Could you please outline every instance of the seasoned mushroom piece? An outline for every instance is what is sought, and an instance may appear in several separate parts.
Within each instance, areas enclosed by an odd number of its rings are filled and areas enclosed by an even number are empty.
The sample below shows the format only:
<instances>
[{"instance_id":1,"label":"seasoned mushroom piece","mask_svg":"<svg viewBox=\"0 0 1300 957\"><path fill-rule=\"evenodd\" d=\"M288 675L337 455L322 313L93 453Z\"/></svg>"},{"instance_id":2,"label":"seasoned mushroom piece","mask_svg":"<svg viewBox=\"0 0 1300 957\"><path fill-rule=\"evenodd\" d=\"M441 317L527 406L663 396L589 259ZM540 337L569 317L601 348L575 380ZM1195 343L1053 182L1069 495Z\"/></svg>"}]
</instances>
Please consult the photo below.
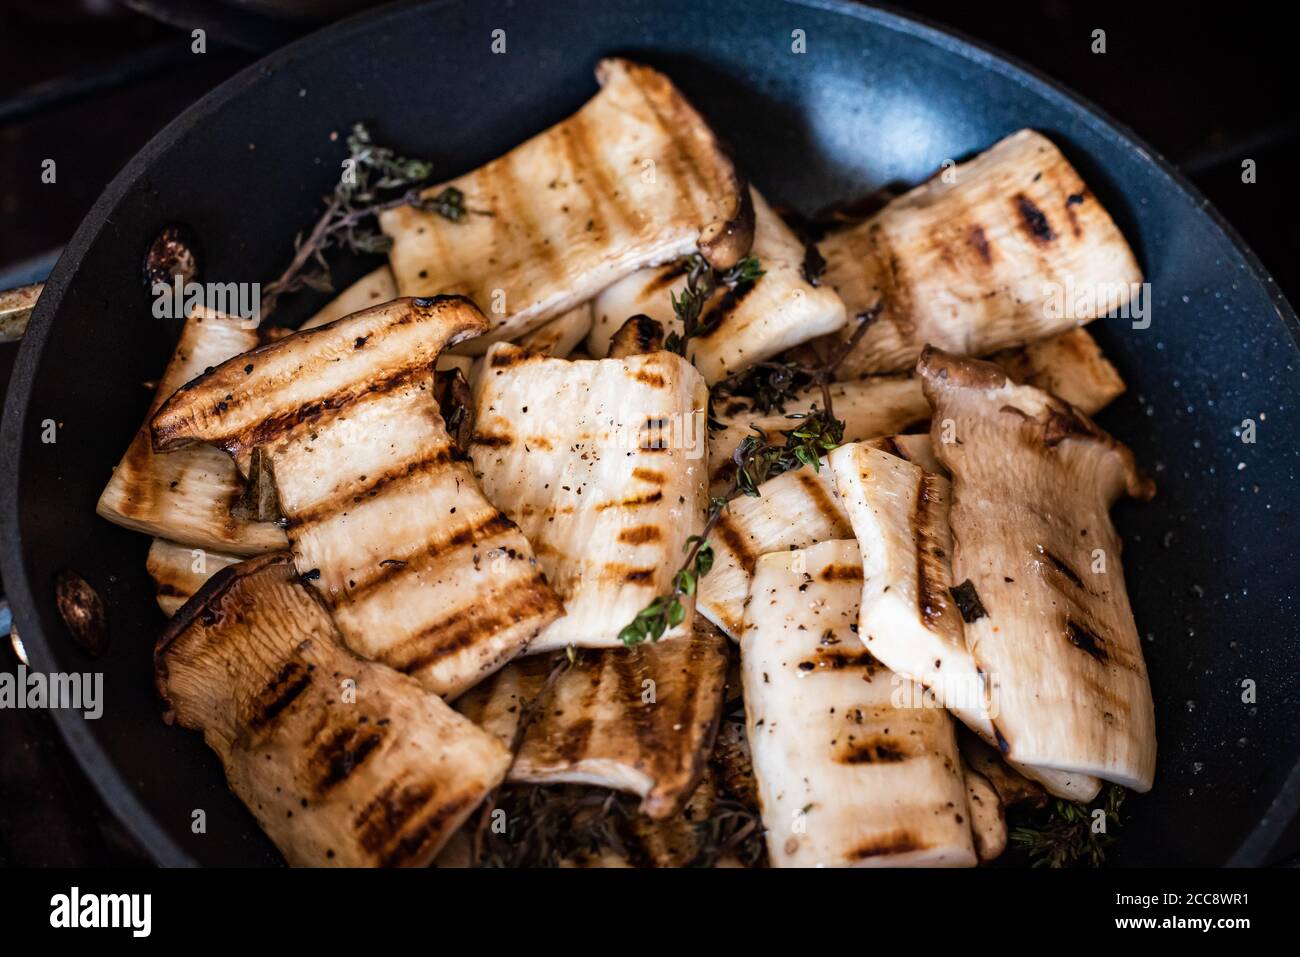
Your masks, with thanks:
<instances>
[{"instance_id":1,"label":"seasoned mushroom piece","mask_svg":"<svg viewBox=\"0 0 1300 957\"><path fill-rule=\"evenodd\" d=\"M119 525L193 547L250 556L286 547L285 531L272 523L247 520L231 511L243 494L243 484L235 465L219 450L202 445L165 455L154 452L146 418L106 486L95 508L100 516ZM150 416L180 387L206 370L258 345L257 329L246 328L240 320L200 308L189 315L172 357L158 385L149 412Z\"/></svg>"},{"instance_id":2,"label":"seasoned mushroom piece","mask_svg":"<svg viewBox=\"0 0 1300 957\"><path fill-rule=\"evenodd\" d=\"M702 530L706 505L705 410L708 394L700 374L679 356L664 351L620 359L569 361L534 355L502 342L488 352L475 396L478 419L469 452L485 493L526 535L550 584L564 602L565 616L546 627L529 646L530 654L566 646L613 647L621 645L619 633L654 597L672 590L672 580L690 536ZM690 610L675 633L690 634Z\"/></svg>"},{"instance_id":3,"label":"seasoned mushroom piece","mask_svg":"<svg viewBox=\"0 0 1300 957\"><path fill-rule=\"evenodd\" d=\"M967 642L977 668L996 679L996 711L990 713L1003 753L1018 764L1093 775L1143 792L1151 787L1155 765L1154 709L1139 638L1128 599L1120 559L1121 544L1108 509L1122 493L1146 500L1154 494L1154 483L1139 474L1131 452L1070 405L1033 387L1014 385L995 365L927 349L918 366L934 410L934 451L952 476L953 579L961 584Z\"/></svg>"},{"instance_id":4,"label":"seasoned mushroom piece","mask_svg":"<svg viewBox=\"0 0 1300 957\"><path fill-rule=\"evenodd\" d=\"M950 717L920 686L892 673L866 650L855 634L863 564L855 541L825 541L808 549L765 555L757 561L741 647L748 730L770 860L774 866L973 866L976 862L966 784Z\"/></svg>"},{"instance_id":5,"label":"seasoned mushroom piece","mask_svg":"<svg viewBox=\"0 0 1300 957\"><path fill-rule=\"evenodd\" d=\"M267 345L227 362L180 389L153 418L154 446L165 450L204 441L224 447L247 472L255 448L273 475L298 571L311 581L332 610L350 649L413 675L436 692L455 696L515 656L560 610L560 603L546 583L525 537L484 495L448 434L434 396L434 360L444 346L481 332L487 323L473 305L455 296L429 300L401 299Z\"/></svg>"},{"instance_id":6,"label":"seasoned mushroom piece","mask_svg":"<svg viewBox=\"0 0 1300 957\"><path fill-rule=\"evenodd\" d=\"M678 812L699 781L714 741L722 705L727 663L726 639L705 622L693 634L625 648L582 651L555 679L538 704L507 780L540 784L573 783L597 785L640 795L642 813L661 820ZM467 694L456 705L461 712L506 743L513 741L520 716L542 689L555 664L551 656L535 655L516 660Z\"/></svg>"},{"instance_id":7,"label":"seasoned mushroom piece","mask_svg":"<svg viewBox=\"0 0 1300 957\"><path fill-rule=\"evenodd\" d=\"M1022 345L1091 320L1129 303L1143 277L1128 244L1104 208L1057 148L1038 132L1022 129L985 152L903 195L861 225L830 235L818 245L827 262L824 280L842 296L851 316L880 305L880 315L842 366L845 373L888 372L910 367L927 343L958 353L978 355Z\"/></svg>"},{"instance_id":8,"label":"seasoned mushroom piece","mask_svg":"<svg viewBox=\"0 0 1300 957\"><path fill-rule=\"evenodd\" d=\"M506 748L408 677L349 653L316 591L299 582L291 556L279 552L226 568L213 577L178 613L159 641L155 655L157 684L171 719L202 733L222 762L230 785L292 866L424 866L502 777L511 758Z\"/></svg>"},{"instance_id":9,"label":"seasoned mushroom piece","mask_svg":"<svg viewBox=\"0 0 1300 957\"><path fill-rule=\"evenodd\" d=\"M494 341L515 339L586 301L631 272L698 252L715 268L729 269L749 251L755 223L748 190L708 125L665 76L651 68L621 59L604 59L596 70L602 90L577 113L475 171L425 191L429 198L451 187L463 193L466 214L455 222L409 204L384 212L379 220L385 233L393 239L390 261L401 296L461 293L473 299L493 320L489 334L466 345L466 351L479 355Z\"/></svg>"}]
</instances>

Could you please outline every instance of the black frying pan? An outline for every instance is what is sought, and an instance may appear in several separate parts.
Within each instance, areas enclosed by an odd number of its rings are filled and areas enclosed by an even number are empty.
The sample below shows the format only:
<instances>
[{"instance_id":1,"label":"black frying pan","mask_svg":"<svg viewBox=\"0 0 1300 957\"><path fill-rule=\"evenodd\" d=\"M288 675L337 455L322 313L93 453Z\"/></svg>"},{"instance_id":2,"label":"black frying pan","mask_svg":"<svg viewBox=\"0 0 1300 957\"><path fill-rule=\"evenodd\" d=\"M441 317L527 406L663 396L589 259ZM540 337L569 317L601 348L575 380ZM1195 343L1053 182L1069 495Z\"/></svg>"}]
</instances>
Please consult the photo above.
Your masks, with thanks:
<instances>
[{"instance_id":1,"label":"black frying pan","mask_svg":"<svg viewBox=\"0 0 1300 957\"><path fill-rule=\"evenodd\" d=\"M769 197L809 210L897 181L913 182L1025 125L1040 129L1060 144L1134 244L1152 287L1153 322L1145 331L1116 318L1091 327L1131 387L1100 421L1134 449L1161 486L1154 504L1118 507L1130 589L1157 702L1160 756L1154 792L1129 800L1119 864L1260 863L1270 859L1300 800L1300 726L1295 720L1300 663L1293 555L1300 531L1295 505L1300 371L1296 316L1257 261L1198 194L1146 146L1067 92L975 45L891 14L839 2L583 0L547 6L479 0L390 10L344 23L278 52L221 87L177 119L122 171L92 210L55 269L25 338L6 405L3 435L3 576L34 668L105 671L106 711L98 722L58 711L62 734L109 804L161 863L270 864L279 858L225 784L217 762L195 734L163 726L152 684L151 648L162 623L143 564L149 540L97 519L93 503L147 408L142 382L160 373L178 328L153 317L140 274L142 252L164 222L184 221L201 237L206 279L264 282L282 268L295 233L315 218L319 198L337 178L344 146L329 137L359 119L405 153L436 158L440 176L472 168L571 112L595 90L591 69L601 55L619 51L665 68L732 144L745 170ZM75 647L54 608L53 578L65 566L79 570L107 600L113 644L94 664ZM296 323L316 304L301 298L276 319ZM1258 442L1246 445L1233 433L1247 417L1257 422ZM335 272L342 283L372 264L351 261ZM40 441L45 419L61 422L56 444ZM195 808L207 811L207 833L190 833ZM507 53L488 52L496 29L506 30ZM807 53L790 52L795 30L805 31ZM1243 679L1255 682L1256 701L1243 701Z\"/></svg>"}]
</instances>

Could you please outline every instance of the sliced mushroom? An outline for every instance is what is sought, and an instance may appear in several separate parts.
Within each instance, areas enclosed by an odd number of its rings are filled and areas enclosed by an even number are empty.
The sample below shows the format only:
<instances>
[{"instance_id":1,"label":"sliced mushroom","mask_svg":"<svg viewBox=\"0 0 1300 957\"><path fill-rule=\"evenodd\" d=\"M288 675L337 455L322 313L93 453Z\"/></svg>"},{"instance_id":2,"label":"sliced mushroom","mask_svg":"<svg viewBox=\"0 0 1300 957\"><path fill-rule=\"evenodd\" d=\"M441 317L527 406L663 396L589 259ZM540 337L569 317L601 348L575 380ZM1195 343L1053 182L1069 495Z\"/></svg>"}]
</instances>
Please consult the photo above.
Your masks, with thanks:
<instances>
[{"instance_id":1,"label":"sliced mushroom","mask_svg":"<svg viewBox=\"0 0 1300 957\"><path fill-rule=\"evenodd\" d=\"M165 450L202 441L223 446L246 471L256 447L272 469L296 564L332 609L347 643L354 651L413 675L434 691L455 696L509 660L561 611L560 603L543 578L528 542L513 523L487 500L449 437L434 397L433 361L443 346L479 333L487 323L473 305L455 296L428 300L400 299L257 349L224 364L181 389L154 415L154 445Z\"/></svg>"},{"instance_id":2,"label":"sliced mushroom","mask_svg":"<svg viewBox=\"0 0 1300 957\"><path fill-rule=\"evenodd\" d=\"M242 519L231 512L243 495L243 483L232 461L218 450L203 445L166 455L154 453L146 419L103 491L96 508L100 516L119 525L193 547L248 556L286 547L285 531L273 524ZM185 323L172 358L156 390L150 415L177 389L209 368L258 345L257 329L246 328L239 320L201 309L192 313Z\"/></svg>"},{"instance_id":3,"label":"sliced mushroom","mask_svg":"<svg viewBox=\"0 0 1300 957\"><path fill-rule=\"evenodd\" d=\"M147 572L154 581L157 602L164 614L170 617L176 613L210 577L220 570L243 560L240 556L183 545L156 537L151 544L146 563Z\"/></svg>"},{"instance_id":4,"label":"sliced mushroom","mask_svg":"<svg viewBox=\"0 0 1300 957\"><path fill-rule=\"evenodd\" d=\"M1154 711L1146 669L1123 578L1120 541L1108 514L1111 505L1122 493L1146 500L1154 494L1154 483L1139 474L1131 452L1070 405L1033 387L1015 385L994 365L927 349L918 366L935 413L934 449L952 476L953 577L977 596L979 609L965 619L966 640L977 667L993 680L990 714L1002 752L1017 764L1095 776L1144 792L1151 787L1155 764Z\"/></svg>"},{"instance_id":5,"label":"sliced mushroom","mask_svg":"<svg viewBox=\"0 0 1300 957\"><path fill-rule=\"evenodd\" d=\"M881 305L881 313L841 368L845 373L890 372L910 367L927 343L961 354L980 355L1025 344L1098 317L1127 303L1143 276L1128 245L1105 209L1056 147L1040 133L1022 129L968 162L954 167L892 202L863 224L828 236L818 245L827 262L825 281L839 293L852 315Z\"/></svg>"},{"instance_id":6,"label":"sliced mushroom","mask_svg":"<svg viewBox=\"0 0 1300 957\"><path fill-rule=\"evenodd\" d=\"M951 719L937 703L926 703L924 689L890 672L865 649L855 634L863 564L855 541L826 541L810 548L762 556L757 560L741 649L749 737L771 863L775 866L973 866L976 862L967 792Z\"/></svg>"},{"instance_id":7,"label":"sliced mushroom","mask_svg":"<svg viewBox=\"0 0 1300 957\"><path fill-rule=\"evenodd\" d=\"M565 358L584 341L591 328L592 316L590 304L583 303L538 327L520 338L516 344L523 349L556 358Z\"/></svg>"},{"instance_id":8,"label":"sliced mushroom","mask_svg":"<svg viewBox=\"0 0 1300 957\"><path fill-rule=\"evenodd\" d=\"M1002 351L991 355L988 359L1003 369L1012 380L1020 384L1030 385L1053 394L1089 415L1093 415L1124 393L1125 385L1117 370L1106 358L1097 343L1085 328L1079 327L1029 344L1021 348Z\"/></svg>"},{"instance_id":9,"label":"sliced mushroom","mask_svg":"<svg viewBox=\"0 0 1300 957\"><path fill-rule=\"evenodd\" d=\"M157 684L172 719L200 732L220 758L230 785L292 866L424 866L504 775L510 759L508 749L406 676L348 653L318 592L299 583L291 556L278 552L219 571L179 612L159 641L155 655Z\"/></svg>"},{"instance_id":10,"label":"sliced mushroom","mask_svg":"<svg viewBox=\"0 0 1300 957\"><path fill-rule=\"evenodd\" d=\"M597 785L640 795L642 813L658 821L677 814L698 783L712 748L722 705L727 662L726 639L706 624L691 635L625 648L581 652L544 693L508 775L508 781L539 784L572 783ZM555 665L550 656L534 655L515 661L463 697L457 706L466 716L507 743L514 739L520 717L538 695Z\"/></svg>"},{"instance_id":11,"label":"sliced mushroom","mask_svg":"<svg viewBox=\"0 0 1300 957\"><path fill-rule=\"evenodd\" d=\"M530 654L562 647L619 647L619 632L654 598L669 591L689 537L702 531L706 506L705 409L708 392L698 372L679 356L663 352L617 360L568 361L538 356L502 342L489 351L474 400L479 415L469 452L485 493L529 538L548 581L564 602L565 613L529 645ZM690 610L675 633L690 634Z\"/></svg>"},{"instance_id":12,"label":"sliced mushroom","mask_svg":"<svg viewBox=\"0 0 1300 957\"><path fill-rule=\"evenodd\" d=\"M514 339L590 299L606 287L638 269L698 252L712 265L723 270L738 262L750 248L755 220L747 188L708 125L664 75L648 67L620 59L604 59L596 70L602 90L574 115L477 170L425 191L429 198L450 187L462 192L467 213L456 222L409 204L384 212L379 219L384 232L393 239L390 261L401 296L461 293L473 299L493 319L490 333L463 350L478 355L495 341Z\"/></svg>"},{"instance_id":13,"label":"sliced mushroom","mask_svg":"<svg viewBox=\"0 0 1300 957\"><path fill-rule=\"evenodd\" d=\"M755 281L733 289L721 285L705 304L700 317L702 331L687 342L687 355L711 385L804 342L844 327L847 315L844 304L832 288L810 284L804 269L806 247L751 187L755 218L754 238L750 254L757 259L764 274ZM636 272L603 291L593 302L594 320L588 346L593 355L607 355L612 335L629 315L646 314L680 335L683 331L672 302L686 290L686 270L677 262L660 267Z\"/></svg>"},{"instance_id":14,"label":"sliced mushroom","mask_svg":"<svg viewBox=\"0 0 1300 957\"><path fill-rule=\"evenodd\" d=\"M963 761L962 765L971 815L972 835L977 856L982 863L998 858L1005 850L1008 839L1008 831L1004 810L997 791L989 781Z\"/></svg>"},{"instance_id":15,"label":"sliced mushroom","mask_svg":"<svg viewBox=\"0 0 1300 957\"><path fill-rule=\"evenodd\" d=\"M858 635L865 646L892 670L925 686L967 726L991 743L997 740L991 712L996 691L988 686L997 679L982 673L968 647L961 606L961 593L955 593L951 561L953 544L949 521L950 485L945 478L877 447L857 443L841 446L828 456L839 498L865 559ZM1100 781L1085 774L1018 766L1022 772L1042 781L1054 794L1076 800L1090 800L1099 791Z\"/></svg>"}]
</instances>

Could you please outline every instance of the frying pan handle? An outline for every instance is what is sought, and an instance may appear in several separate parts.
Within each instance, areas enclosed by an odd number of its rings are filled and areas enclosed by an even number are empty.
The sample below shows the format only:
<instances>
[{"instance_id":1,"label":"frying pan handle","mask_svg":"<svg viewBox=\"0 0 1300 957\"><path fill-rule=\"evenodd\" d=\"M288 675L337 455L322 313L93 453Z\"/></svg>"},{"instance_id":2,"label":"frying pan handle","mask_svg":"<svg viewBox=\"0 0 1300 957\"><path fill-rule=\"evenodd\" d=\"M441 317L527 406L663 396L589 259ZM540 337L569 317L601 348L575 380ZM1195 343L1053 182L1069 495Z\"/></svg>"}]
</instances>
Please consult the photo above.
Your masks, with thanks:
<instances>
[{"instance_id":1,"label":"frying pan handle","mask_svg":"<svg viewBox=\"0 0 1300 957\"><path fill-rule=\"evenodd\" d=\"M33 283L12 289L0 291L0 342L15 342L21 339L43 288L44 283Z\"/></svg>"}]
</instances>

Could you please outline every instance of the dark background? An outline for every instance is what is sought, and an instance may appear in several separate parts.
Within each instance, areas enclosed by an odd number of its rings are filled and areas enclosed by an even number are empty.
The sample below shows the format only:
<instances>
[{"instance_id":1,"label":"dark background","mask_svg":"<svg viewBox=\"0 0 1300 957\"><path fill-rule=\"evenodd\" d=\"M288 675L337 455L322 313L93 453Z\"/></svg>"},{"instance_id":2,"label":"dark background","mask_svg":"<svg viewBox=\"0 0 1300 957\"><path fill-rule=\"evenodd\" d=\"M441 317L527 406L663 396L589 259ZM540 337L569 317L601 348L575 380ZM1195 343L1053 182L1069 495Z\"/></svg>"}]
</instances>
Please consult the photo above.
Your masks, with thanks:
<instances>
[{"instance_id":1,"label":"dark background","mask_svg":"<svg viewBox=\"0 0 1300 957\"><path fill-rule=\"evenodd\" d=\"M1299 112L1293 107L1294 44L1288 19L1269 16L1276 6L1040 1L1017 3L894 3L894 8L952 28L1024 61L1090 99L1176 164L1244 236L1294 304L1300 299L1295 263L1300 255L1300 203L1290 181ZM193 101L270 49L311 28L310 13L369 5L349 0L297 4L295 17L286 18L281 0L178 0L174 2L94 0L0 2L0 288L39 278L113 175L151 136ZM47 714L0 710L0 865L20 866L145 863L145 858L110 816L62 747ZM198 24L207 29L207 53L193 55L189 30ZM57 184L41 184L41 162L50 157L58 163ZM16 347L0 344L0 382L6 381ZM1241 162L1249 158L1257 163L1257 183L1241 183ZM1106 54L1090 52L1095 28L1106 31ZM15 659L7 640L0 649L0 667L12 669Z\"/></svg>"}]
</instances>

